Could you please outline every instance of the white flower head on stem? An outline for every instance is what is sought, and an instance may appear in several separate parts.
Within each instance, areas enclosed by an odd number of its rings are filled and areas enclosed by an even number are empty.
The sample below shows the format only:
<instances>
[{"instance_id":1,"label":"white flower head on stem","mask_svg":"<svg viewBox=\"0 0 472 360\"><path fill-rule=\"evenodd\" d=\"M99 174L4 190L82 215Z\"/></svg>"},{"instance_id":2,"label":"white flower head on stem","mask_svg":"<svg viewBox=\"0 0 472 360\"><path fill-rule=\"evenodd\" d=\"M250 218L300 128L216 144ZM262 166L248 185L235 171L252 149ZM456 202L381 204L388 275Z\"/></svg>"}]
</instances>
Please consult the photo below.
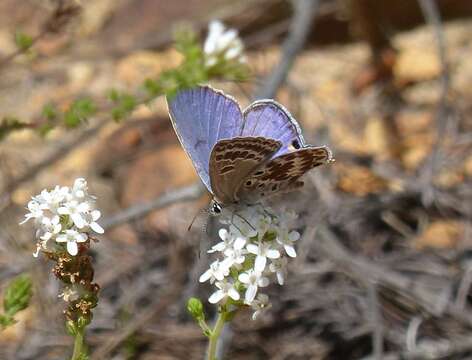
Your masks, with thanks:
<instances>
[{"instance_id":1,"label":"white flower head on stem","mask_svg":"<svg viewBox=\"0 0 472 360\"><path fill-rule=\"evenodd\" d=\"M266 267L267 259L268 258L272 259L276 259L280 257L280 254L278 250L272 248L272 243L259 241L258 245L254 244L248 244L246 247L249 253L256 255L255 263L254 266L254 270L257 272L262 273Z\"/></svg>"},{"instance_id":2,"label":"white flower head on stem","mask_svg":"<svg viewBox=\"0 0 472 360\"><path fill-rule=\"evenodd\" d=\"M85 242L89 237L90 230L100 234L104 233L104 229L98 224L97 220L101 217L101 212L94 207L95 197L89 194L86 180L82 178L77 178L71 188L64 186L56 186L50 191L44 189L28 203L28 208L29 212L25 215L25 219L19 224L23 224L30 219L35 219L36 236L39 240L36 246L36 252L33 254L36 258L41 250L48 251L54 251L54 249L47 249L47 242L52 239L59 243L66 243L67 252L74 257L78 252L78 243Z\"/></svg>"},{"instance_id":3,"label":"white flower head on stem","mask_svg":"<svg viewBox=\"0 0 472 360\"><path fill-rule=\"evenodd\" d=\"M232 60L237 59L242 62L245 61L243 54L244 47L242 41L238 36L238 32L234 29L226 29L224 25L221 21L215 20L210 22L208 34L204 44L204 51L206 58L205 62L208 67L211 67L217 64L220 59Z\"/></svg>"},{"instance_id":4,"label":"white flower head on stem","mask_svg":"<svg viewBox=\"0 0 472 360\"><path fill-rule=\"evenodd\" d=\"M86 241L88 236L84 233L79 233L78 231L74 230L65 230L65 232L58 235L56 239L56 242L61 243L66 243L67 250L69 254L73 256L77 255L78 251L78 247L77 243L82 243Z\"/></svg>"},{"instance_id":5,"label":"white flower head on stem","mask_svg":"<svg viewBox=\"0 0 472 360\"><path fill-rule=\"evenodd\" d=\"M218 260L217 260L210 264L210 268L201 275L199 279L199 282L205 282L209 280L212 285L216 280L221 281L227 276L229 275L229 268L223 263L222 263Z\"/></svg>"},{"instance_id":6,"label":"white flower head on stem","mask_svg":"<svg viewBox=\"0 0 472 360\"><path fill-rule=\"evenodd\" d=\"M209 299L209 303L215 304L228 297L229 297L235 301L237 301L240 299L240 295L234 286L234 284L230 282L226 281L220 281L215 283L215 284L218 289L218 290L211 295Z\"/></svg>"},{"instance_id":7,"label":"white flower head on stem","mask_svg":"<svg viewBox=\"0 0 472 360\"><path fill-rule=\"evenodd\" d=\"M74 182L71 192L72 197L77 200L81 200L86 198L88 189L87 181L83 178L77 178Z\"/></svg>"},{"instance_id":8,"label":"white flower head on stem","mask_svg":"<svg viewBox=\"0 0 472 360\"><path fill-rule=\"evenodd\" d=\"M238 278L240 282L246 285L245 303L251 304L255 297L257 293L258 287L265 287L269 285L269 279L263 276L262 274L251 269L244 273L240 274Z\"/></svg>"}]
</instances>

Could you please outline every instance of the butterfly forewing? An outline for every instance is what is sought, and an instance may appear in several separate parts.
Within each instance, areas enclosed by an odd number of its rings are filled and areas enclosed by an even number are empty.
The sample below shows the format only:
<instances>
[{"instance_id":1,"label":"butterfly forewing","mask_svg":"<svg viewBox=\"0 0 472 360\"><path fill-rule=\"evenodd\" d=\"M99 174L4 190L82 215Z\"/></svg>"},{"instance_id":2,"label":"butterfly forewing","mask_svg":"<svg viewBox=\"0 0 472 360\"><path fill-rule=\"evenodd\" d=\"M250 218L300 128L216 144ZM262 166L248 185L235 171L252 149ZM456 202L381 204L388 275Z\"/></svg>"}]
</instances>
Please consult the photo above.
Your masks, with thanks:
<instances>
[{"instance_id":1,"label":"butterfly forewing","mask_svg":"<svg viewBox=\"0 0 472 360\"><path fill-rule=\"evenodd\" d=\"M249 203L253 203L262 198L270 196L279 193L293 190L303 186L303 182L299 181L300 177L310 170L318 166L328 163L332 160L332 154L328 147L307 147L280 156L265 163L250 174L239 189L237 196L242 201Z\"/></svg>"},{"instance_id":2,"label":"butterfly forewing","mask_svg":"<svg viewBox=\"0 0 472 360\"><path fill-rule=\"evenodd\" d=\"M232 139L222 140L216 143L210 155L210 180L214 195L222 204L230 204L238 202L237 192L249 175L271 158L273 154L277 152L282 144L277 140L260 137L237 137Z\"/></svg>"},{"instance_id":3,"label":"butterfly forewing","mask_svg":"<svg viewBox=\"0 0 472 360\"><path fill-rule=\"evenodd\" d=\"M171 120L177 135L183 147L191 159L201 179L211 193L209 173L209 164L210 152L218 140L232 138L239 135L239 130L242 125L242 113L238 103L232 98L208 86L203 86L181 91L173 98L168 100L168 106Z\"/></svg>"}]
</instances>

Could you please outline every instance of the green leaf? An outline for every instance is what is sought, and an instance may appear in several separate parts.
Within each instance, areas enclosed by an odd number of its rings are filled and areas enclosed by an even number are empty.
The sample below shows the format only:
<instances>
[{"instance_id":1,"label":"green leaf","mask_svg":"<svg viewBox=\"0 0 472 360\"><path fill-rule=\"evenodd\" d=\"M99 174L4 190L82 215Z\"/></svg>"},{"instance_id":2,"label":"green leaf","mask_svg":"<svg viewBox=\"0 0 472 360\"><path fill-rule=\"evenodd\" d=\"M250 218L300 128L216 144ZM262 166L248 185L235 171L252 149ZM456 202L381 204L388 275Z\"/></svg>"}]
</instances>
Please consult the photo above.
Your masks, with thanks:
<instances>
[{"instance_id":1,"label":"green leaf","mask_svg":"<svg viewBox=\"0 0 472 360\"><path fill-rule=\"evenodd\" d=\"M0 327L1 329L5 329L7 327L16 323L16 320L12 317L0 314Z\"/></svg>"},{"instance_id":2,"label":"green leaf","mask_svg":"<svg viewBox=\"0 0 472 360\"><path fill-rule=\"evenodd\" d=\"M52 121L56 120L58 115L57 110L53 104L47 104L43 107L42 112L42 114L47 120Z\"/></svg>"},{"instance_id":3,"label":"green leaf","mask_svg":"<svg viewBox=\"0 0 472 360\"><path fill-rule=\"evenodd\" d=\"M91 99L86 98L82 99L79 99L73 102L69 109L68 109L64 115L64 122L66 126L70 128L74 128L78 126L82 123L86 121L89 117L95 114L97 110L96 106Z\"/></svg>"},{"instance_id":4,"label":"green leaf","mask_svg":"<svg viewBox=\"0 0 472 360\"><path fill-rule=\"evenodd\" d=\"M25 33L21 31L17 31L15 34L15 43L18 48L23 51L25 51L29 49L33 44L33 38Z\"/></svg>"},{"instance_id":5,"label":"green leaf","mask_svg":"<svg viewBox=\"0 0 472 360\"><path fill-rule=\"evenodd\" d=\"M25 274L17 277L11 282L5 291L4 300L3 302L4 314L0 315L0 327L3 329L17 322L13 317L20 311L25 309L29 304L32 294L32 285L30 277Z\"/></svg>"},{"instance_id":6,"label":"green leaf","mask_svg":"<svg viewBox=\"0 0 472 360\"><path fill-rule=\"evenodd\" d=\"M118 90L114 89L111 89L108 94L108 98L113 102L115 103L118 102L120 93L119 95L119 93Z\"/></svg>"},{"instance_id":7,"label":"green leaf","mask_svg":"<svg viewBox=\"0 0 472 360\"><path fill-rule=\"evenodd\" d=\"M158 96L162 94L163 92L162 86L158 83L158 81L151 79L146 79L143 84L144 90L148 93L149 97L153 98Z\"/></svg>"},{"instance_id":8,"label":"green leaf","mask_svg":"<svg viewBox=\"0 0 472 360\"><path fill-rule=\"evenodd\" d=\"M138 104L136 98L132 95L126 93L122 93L115 89L112 89L109 93L108 97L112 102L116 104L116 107L112 109L111 113L113 119L117 122L130 115L135 109Z\"/></svg>"}]
</instances>

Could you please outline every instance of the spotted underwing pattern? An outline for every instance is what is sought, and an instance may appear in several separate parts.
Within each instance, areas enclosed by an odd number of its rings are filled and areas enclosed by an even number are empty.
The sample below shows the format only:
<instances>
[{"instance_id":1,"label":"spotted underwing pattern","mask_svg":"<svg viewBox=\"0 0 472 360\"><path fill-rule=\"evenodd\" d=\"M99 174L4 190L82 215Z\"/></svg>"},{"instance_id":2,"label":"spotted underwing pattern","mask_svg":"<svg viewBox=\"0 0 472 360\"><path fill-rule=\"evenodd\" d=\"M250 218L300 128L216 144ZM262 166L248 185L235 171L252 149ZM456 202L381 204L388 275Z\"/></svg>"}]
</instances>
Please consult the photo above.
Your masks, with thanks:
<instances>
[{"instance_id":1,"label":"spotted underwing pattern","mask_svg":"<svg viewBox=\"0 0 472 360\"><path fill-rule=\"evenodd\" d=\"M209 167L211 187L217 200L223 204L237 203L239 200L237 192L244 180L260 166L268 161L279 149L282 145L280 141L275 140L262 137L236 137L236 138L220 140L215 145L210 155Z\"/></svg>"},{"instance_id":2,"label":"spotted underwing pattern","mask_svg":"<svg viewBox=\"0 0 472 360\"><path fill-rule=\"evenodd\" d=\"M332 162L332 155L330 151L327 147L306 147L280 156L263 164L259 167L245 179L238 192L238 198L245 202L257 202L258 200L278 193L291 191L299 188L303 186L303 182L298 179L312 169L318 166Z\"/></svg>"}]
</instances>

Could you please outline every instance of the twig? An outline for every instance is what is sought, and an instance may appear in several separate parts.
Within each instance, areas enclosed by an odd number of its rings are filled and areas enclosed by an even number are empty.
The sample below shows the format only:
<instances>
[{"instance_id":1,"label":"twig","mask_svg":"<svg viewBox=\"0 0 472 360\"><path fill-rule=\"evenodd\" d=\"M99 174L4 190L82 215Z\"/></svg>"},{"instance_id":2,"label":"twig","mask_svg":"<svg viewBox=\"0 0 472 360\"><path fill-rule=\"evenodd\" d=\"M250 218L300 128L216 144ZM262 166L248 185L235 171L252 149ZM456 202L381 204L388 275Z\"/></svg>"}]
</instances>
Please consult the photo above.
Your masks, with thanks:
<instances>
[{"instance_id":1,"label":"twig","mask_svg":"<svg viewBox=\"0 0 472 360\"><path fill-rule=\"evenodd\" d=\"M447 314L459 322L468 326L472 326L472 314L453 303L448 302L439 307L437 302L438 294L423 287L419 284L411 279L401 274L370 261L364 257L355 255L351 253L341 245L333 232L325 226L319 226L318 231L320 238L316 240L316 245L322 252L340 265L345 268L345 274L350 277L364 283L368 280L387 286L409 296L419 305L427 311L436 316Z\"/></svg>"},{"instance_id":2,"label":"twig","mask_svg":"<svg viewBox=\"0 0 472 360\"><path fill-rule=\"evenodd\" d=\"M375 360L383 360L383 335L382 322L378 298L377 289L375 284L370 284L368 287L368 293L371 309L370 313L371 317L372 330L373 348L373 354Z\"/></svg>"},{"instance_id":3,"label":"twig","mask_svg":"<svg viewBox=\"0 0 472 360\"><path fill-rule=\"evenodd\" d=\"M426 21L433 29L437 47L437 54L440 60L441 65L440 88L440 96L437 107L435 119L436 127L436 139L430 156L423 169L422 179L425 185L422 196L424 204L430 204L434 199L434 189L432 186L433 177L436 171L440 157L441 146L445 138L446 126L447 128L448 102L447 98L450 86L449 68L446 50L446 41L442 30L440 14L435 0L418 0L422 11Z\"/></svg>"},{"instance_id":4,"label":"twig","mask_svg":"<svg viewBox=\"0 0 472 360\"><path fill-rule=\"evenodd\" d=\"M0 70L18 56L25 53L41 39L47 35L59 33L67 24L70 20L80 12L80 6L72 2L70 3L65 0L57 0L54 9L46 20L42 25L39 33L31 38L29 46L25 47L20 47L18 48L10 54L0 59Z\"/></svg>"},{"instance_id":5,"label":"twig","mask_svg":"<svg viewBox=\"0 0 472 360\"><path fill-rule=\"evenodd\" d=\"M26 48L24 47L20 47L8 55L4 56L0 61L0 70L6 65L12 61L18 56L25 53L29 50L30 50L33 45L39 40L46 35L46 31L42 31L42 32L38 34L31 39L31 44L30 46Z\"/></svg>"},{"instance_id":6,"label":"twig","mask_svg":"<svg viewBox=\"0 0 472 360\"><path fill-rule=\"evenodd\" d=\"M204 194L205 190L201 184L197 183L189 186L179 188L164 194L148 202L137 204L115 214L103 220L101 224L103 228L108 229L121 224L127 222L137 219L150 212L170 205L177 202L181 202L195 200L199 198Z\"/></svg>"},{"instance_id":7,"label":"twig","mask_svg":"<svg viewBox=\"0 0 472 360\"><path fill-rule=\"evenodd\" d=\"M319 2L318 0L293 0L294 10L294 14L290 26L289 33L283 44L282 55L279 63L261 87L256 92L255 98L273 98L277 90L285 81L292 65L298 53L302 50L310 30Z\"/></svg>"},{"instance_id":8,"label":"twig","mask_svg":"<svg viewBox=\"0 0 472 360\"><path fill-rule=\"evenodd\" d=\"M63 158L79 145L90 139L106 124L108 119L101 119L90 128L83 131L80 135L68 142L60 144L53 152L38 163L29 168L24 174L10 181L6 186L3 193L0 197L0 208L5 207L9 202L11 193L16 190L19 186L33 178L36 175L45 168L49 166Z\"/></svg>"},{"instance_id":9,"label":"twig","mask_svg":"<svg viewBox=\"0 0 472 360\"><path fill-rule=\"evenodd\" d=\"M101 344L95 352L91 355L90 359L96 360L109 358L108 354L111 352L131 335L157 317L163 314L170 305L173 304L180 295L183 285L183 281L186 268L182 265L181 261L183 249L182 244L178 242L171 243L170 255L168 276L172 285L163 295L154 297L153 302L134 316L133 320L122 329L118 330L118 333L108 337L108 340Z\"/></svg>"}]
</instances>

